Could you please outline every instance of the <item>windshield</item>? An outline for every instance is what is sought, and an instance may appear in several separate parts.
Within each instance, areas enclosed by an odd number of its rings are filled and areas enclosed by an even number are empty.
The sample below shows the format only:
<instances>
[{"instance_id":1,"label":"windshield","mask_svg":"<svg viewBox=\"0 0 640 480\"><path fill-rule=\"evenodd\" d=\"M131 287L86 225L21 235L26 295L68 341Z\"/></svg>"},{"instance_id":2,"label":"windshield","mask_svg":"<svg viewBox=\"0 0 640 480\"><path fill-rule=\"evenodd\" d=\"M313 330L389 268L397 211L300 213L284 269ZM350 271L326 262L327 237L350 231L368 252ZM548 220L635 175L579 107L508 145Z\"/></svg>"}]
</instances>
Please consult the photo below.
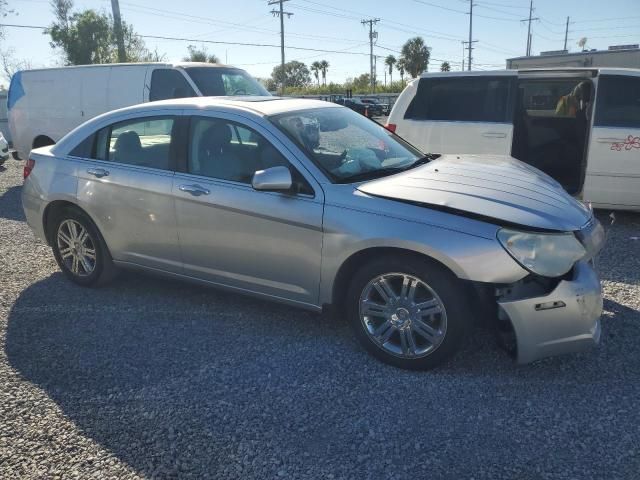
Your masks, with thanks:
<instances>
[{"instance_id":1,"label":"windshield","mask_svg":"<svg viewBox=\"0 0 640 480\"><path fill-rule=\"evenodd\" d=\"M378 177L393 173L411 166L424 156L419 151L380 125L347 108L337 107L327 107L281 114L272 117L272 121L291 138L309 153L312 159L336 182L346 182Z\"/></svg>"},{"instance_id":2,"label":"windshield","mask_svg":"<svg viewBox=\"0 0 640 480\"><path fill-rule=\"evenodd\" d=\"M185 70L195 83L203 96L233 96L237 95L266 96L270 95L266 89L258 82L243 70L232 68L208 67L187 67Z\"/></svg>"}]
</instances>

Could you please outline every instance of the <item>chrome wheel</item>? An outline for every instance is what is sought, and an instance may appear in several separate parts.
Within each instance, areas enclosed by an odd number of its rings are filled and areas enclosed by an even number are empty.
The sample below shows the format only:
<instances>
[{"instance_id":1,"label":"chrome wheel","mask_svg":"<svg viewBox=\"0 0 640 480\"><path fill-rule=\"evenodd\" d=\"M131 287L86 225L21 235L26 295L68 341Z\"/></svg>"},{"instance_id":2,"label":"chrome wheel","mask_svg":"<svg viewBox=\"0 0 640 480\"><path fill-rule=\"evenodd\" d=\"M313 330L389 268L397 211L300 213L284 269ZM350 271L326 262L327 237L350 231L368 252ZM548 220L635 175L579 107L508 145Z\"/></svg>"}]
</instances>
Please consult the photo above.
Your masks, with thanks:
<instances>
[{"instance_id":1,"label":"chrome wheel","mask_svg":"<svg viewBox=\"0 0 640 480\"><path fill-rule=\"evenodd\" d=\"M443 302L433 289L417 277L402 273L387 273L376 277L365 286L360 297L359 308L361 322L371 340L386 352L401 358L412 359L423 357L433 352L444 340L447 327L447 317Z\"/></svg>"},{"instance_id":2,"label":"chrome wheel","mask_svg":"<svg viewBox=\"0 0 640 480\"><path fill-rule=\"evenodd\" d=\"M96 265L96 251L94 243L86 228L75 220L68 219L59 224L57 235L57 245L60 257L62 261L68 270L75 275L83 277L89 276L94 270Z\"/></svg>"}]
</instances>

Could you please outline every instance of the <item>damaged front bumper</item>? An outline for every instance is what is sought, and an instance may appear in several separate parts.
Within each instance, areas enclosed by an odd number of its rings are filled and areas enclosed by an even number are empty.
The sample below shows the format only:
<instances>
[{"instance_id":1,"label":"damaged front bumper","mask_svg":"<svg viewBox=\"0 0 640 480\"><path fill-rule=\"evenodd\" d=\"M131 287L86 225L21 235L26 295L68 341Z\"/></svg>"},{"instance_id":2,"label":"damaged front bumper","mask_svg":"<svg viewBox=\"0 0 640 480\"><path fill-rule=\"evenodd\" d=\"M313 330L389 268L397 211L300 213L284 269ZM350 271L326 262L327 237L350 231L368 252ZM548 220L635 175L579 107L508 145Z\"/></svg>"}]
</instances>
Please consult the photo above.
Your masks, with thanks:
<instances>
[{"instance_id":1,"label":"damaged front bumper","mask_svg":"<svg viewBox=\"0 0 640 480\"><path fill-rule=\"evenodd\" d=\"M499 316L503 321L510 321L515 337L517 359L519 363L527 363L548 356L581 351L598 344L601 332L600 321L603 304L600 281L597 274L590 263L582 261L575 265L571 278L561 280L551 292L543 295L535 294L531 296L517 289L508 290L500 295L498 300Z\"/></svg>"}]
</instances>

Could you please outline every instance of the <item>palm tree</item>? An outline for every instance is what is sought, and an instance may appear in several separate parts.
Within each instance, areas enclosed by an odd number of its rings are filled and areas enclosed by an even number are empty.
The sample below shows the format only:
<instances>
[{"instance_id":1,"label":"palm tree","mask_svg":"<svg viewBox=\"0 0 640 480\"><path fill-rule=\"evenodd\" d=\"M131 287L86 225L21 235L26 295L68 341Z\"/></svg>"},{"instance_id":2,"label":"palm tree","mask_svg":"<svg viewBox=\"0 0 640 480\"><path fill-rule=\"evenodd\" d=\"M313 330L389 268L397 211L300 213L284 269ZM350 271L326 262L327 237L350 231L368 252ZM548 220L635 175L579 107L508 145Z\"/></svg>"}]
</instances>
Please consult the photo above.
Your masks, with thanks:
<instances>
[{"instance_id":1,"label":"palm tree","mask_svg":"<svg viewBox=\"0 0 640 480\"><path fill-rule=\"evenodd\" d=\"M400 74L402 83L404 86L404 75L406 67L406 60L402 57L396 61L396 67Z\"/></svg>"},{"instance_id":2,"label":"palm tree","mask_svg":"<svg viewBox=\"0 0 640 480\"><path fill-rule=\"evenodd\" d=\"M421 37L416 37L407 41L402 48L402 56L405 60L405 69L414 79L428 68L430 54L429 50Z\"/></svg>"},{"instance_id":3,"label":"palm tree","mask_svg":"<svg viewBox=\"0 0 640 480\"><path fill-rule=\"evenodd\" d=\"M397 59L392 55L388 55L385 59L385 65L387 65L389 69L390 81L391 86L393 82L392 77L393 68L396 63L397 63Z\"/></svg>"},{"instance_id":4,"label":"palm tree","mask_svg":"<svg viewBox=\"0 0 640 480\"><path fill-rule=\"evenodd\" d=\"M442 63L440 68L442 72L449 72L451 69L449 62L446 61L442 62Z\"/></svg>"},{"instance_id":5,"label":"palm tree","mask_svg":"<svg viewBox=\"0 0 640 480\"><path fill-rule=\"evenodd\" d=\"M326 86L326 77L327 71L330 65L328 61L324 60L320 61L320 66L322 74L323 84L324 85Z\"/></svg>"},{"instance_id":6,"label":"palm tree","mask_svg":"<svg viewBox=\"0 0 640 480\"><path fill-rule=\"evenodd\" d=\"M320 62L316 61L311 64L310 70L311 69L317 82L318 86L320 86L319 77L319 73L322 67L321 66Z\"/></svg>"}]
</instances>

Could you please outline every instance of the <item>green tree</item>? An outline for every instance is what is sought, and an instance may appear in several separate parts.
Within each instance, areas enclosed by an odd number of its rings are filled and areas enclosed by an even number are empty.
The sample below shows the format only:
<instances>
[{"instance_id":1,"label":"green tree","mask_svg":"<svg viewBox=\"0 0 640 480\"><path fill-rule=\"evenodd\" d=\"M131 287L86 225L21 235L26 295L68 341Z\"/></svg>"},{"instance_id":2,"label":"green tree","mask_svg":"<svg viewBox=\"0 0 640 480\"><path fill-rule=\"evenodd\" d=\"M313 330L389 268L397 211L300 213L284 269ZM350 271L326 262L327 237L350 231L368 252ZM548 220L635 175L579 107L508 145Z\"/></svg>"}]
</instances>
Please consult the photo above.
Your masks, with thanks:
<instances>
[{"instance_id":1,"label":"green tree","mask_svg":"<svg viewBox=\"0 0 640 480\"><path fill-rule=\"evenodd\" d=\"M319 61L316 61L311 64L310 70L312 71L315 78L319 87L320 82L319 78L320 78L321 65Z\"/></svg>"},{"instance_id":2,"label":"green tree","mask_svg":"<svg viewBox=\"0 0 640 480\"><path fill-rule=\"evenodd\" d=\"M219 63L219 60L217 56L213 54L209 54L204 46L199 49L194 45L189 45L187 47L189 55L183 58L184 61L192 62L215 63Z\"/></svg>"},{"instance_id":3,"label":"green tree","mask_svg":"<svg viewBox=\"0 0 640 480\"><path fill-rule=\"evenodd\" d=\"M406 64L405 60L402 56L401 58L397 60L396 67L400 74L402 83L404 86L404 76L406 69Z\"/></svg>"},{"instance_id":4,"label":"green tree","mask_svg":"<svg viewBox=\"0 0 640 480\"><path fill-rule=\"evenodd\" d=\"M73 0L52 0L52 5L55 17L54 23L44 32L51 37L51 46L62 50L65 63L69 65L80 65L117 62L117 46L113 26L113 21L110 15L90 9L79 12L72 12L73 6ZM123 35L125 40L125 48L127 61L133 62L146 60L153 55L146 48L143 41L134 31L131 25L122 22Z\"/></svg>"},{"instance_id":5,"label":"green tree","mask_svg":"<svg viewBox=\"0 0 640 480\"><path fill-rule=\"evenodd\" d=\"M282 65L279 65L274 68L272 74L272 78L276 83L278 85L283 85L286 87L307 87L311 81L310 73L308 68L304 63L294 60L284 64L284 70Z\"/></svg>"},{"instance_id":6,"label":"green tree","mask_svg":"<svg viewBox=\"0 0 640 480\"><path fill-rule=\"evenodd\" d=\"M320 63L321 72L322 72L323 85L326 86L326 79L327 71L330 65L328 61L324 60L321 60Z\"/></svg>"},{"instance_id":7,"label":"green tree","mask_svg":"<svg viewBox=\"0 0 640 480\"><path fill-rule=\"evenodd\" d=\"M440 69L443 72L449 72L451 69L449 62L445 61L443 62L442 63Z\"/></svg>"},{"instance_id":8,"label":"green tree","mask_svg":"<svg viewBox=\"0 0 640 480\"><path fill-rule=\"evenodd\" d=\"M401 51L405 64L405 71L409 73L413 79L415 78L423 72L427 70L430 56L429 50L421 37L416 37L407 41L403 46Z\"/></svg>"},{"instance_id":9,"label":"green tree","mask_svg":"<svg viewBox=\"0 0 640 480\"><path fill-rule=\"evenodd\" d=\"M388 68L389 73L390 77L390 84L394 83L393 82L392 75L394 67L394 66L397 62L396 56L392 55L388 55L385 59L385 64Z\"/></svg>"}]
</instances>

